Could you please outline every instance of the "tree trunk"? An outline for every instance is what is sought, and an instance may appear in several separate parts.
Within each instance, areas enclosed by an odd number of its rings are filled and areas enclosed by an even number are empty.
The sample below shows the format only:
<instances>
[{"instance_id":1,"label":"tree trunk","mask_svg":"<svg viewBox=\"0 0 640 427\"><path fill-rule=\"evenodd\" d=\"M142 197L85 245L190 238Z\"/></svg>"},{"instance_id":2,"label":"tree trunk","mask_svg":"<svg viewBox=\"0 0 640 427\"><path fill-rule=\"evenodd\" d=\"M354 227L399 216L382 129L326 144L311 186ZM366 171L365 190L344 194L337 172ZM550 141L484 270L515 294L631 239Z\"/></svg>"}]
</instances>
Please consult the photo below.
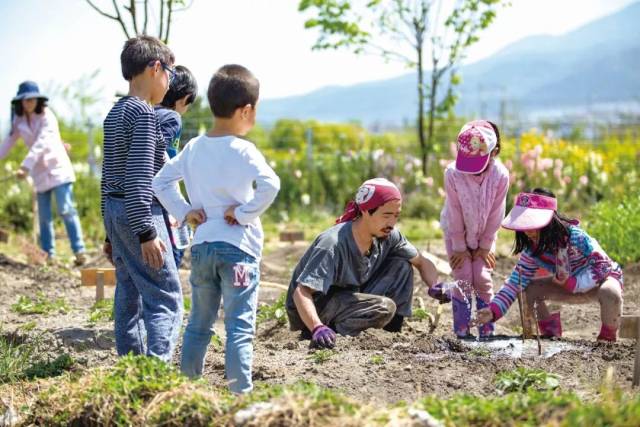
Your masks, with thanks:
<instances>
[{"instance_id":1,"label":"tree trunk","mask_svg":"<svg viewBox=\"0 0 640 427\"><path fill-rule=\"evenodd\" d=\"M435 68L430 72L432 72L430 92L429 99L429 104L428 125L427 134L426 138L428 147L432 147L434 143L434 129L436 108L437 86L438 84L437 71ZM426 167L427 165L428 157L425 153L425 159L424 164L425 174L426 176Z\"/></svg>"},{"instance_id":2,"label":"tree trunk","mask_svg":"<svg viewBox=\"0 0 640 427\"><path fill-rule=\"evenodd\" d=\"M418 95L418 106L417 129L417 133L420 146L422 165L422 171L425 176L427 172L427 148L425 140L424 123L424 78L423 61L422 50L421 46L417 50L417 63L418 79L417 83Z\"/></svg>"}]
</instances>

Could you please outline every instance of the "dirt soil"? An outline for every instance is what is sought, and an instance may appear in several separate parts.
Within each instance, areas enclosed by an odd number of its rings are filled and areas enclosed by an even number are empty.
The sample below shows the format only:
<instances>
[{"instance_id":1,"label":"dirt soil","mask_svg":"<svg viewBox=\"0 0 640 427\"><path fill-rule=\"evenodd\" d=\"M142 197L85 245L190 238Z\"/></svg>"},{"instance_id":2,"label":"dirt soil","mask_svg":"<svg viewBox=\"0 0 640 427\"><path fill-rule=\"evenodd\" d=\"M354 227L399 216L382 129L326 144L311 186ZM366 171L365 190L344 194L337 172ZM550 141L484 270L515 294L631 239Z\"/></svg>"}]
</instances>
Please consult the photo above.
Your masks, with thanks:
<instances>
[{"instance_id":1,"label":"dirt soil","mask_svg":"<svg viewBox=\"0 0 640 427\"><path fill-rule=\"evenodd\" d=\"M257 383L281 384L304 380L340 390L362 401L385 402L412 400L427 394L446 396L459 392L481 395L495 394L493 382L497 372L521 366L544 369L560 376L560 386L588 397L595 393L607 371L612 366L613 380L624 388L630 387L634 356L633 341L621 340L614 344L597 343L595 339L600 325L598 303L561 307L565 335L561 341L571 347L550 357L537 356L537 352L527 352L525 356L513 357L483 348L474 348L475 342L460 341L452 334L451 305L445 305L439 324L431 333L428 321L407 321L401 333L395 334L377 330L366 331L357 337L339 337L335 349L323 363L319 363L307 340L301 340L299 335L271 320L259 325L255 343L254 378ZM10 257L0 252L0 333L36 337L41 340L43 351L52 358L68 352L83 366L91 367L111 365L116 359L112 326L110 322L88 323L89 311L94 301L94 287L80 287L79 272L73 269L54 267L35 267L22 262L20 256ZM262 280L288 285L291 270L306 248L306 243L272 243L262 262ZM12 312L10 308L20 295L35 296L40 292L51 299L64 297L72 308L68 314L25 315ZM636 265L625 269L625 313L639 313L640 266ZM212 345L209 350L204 376L214 384L224 385L224 351ZM498 321L497 334L517 337L520 323L518 309L515 305L505 318ZM515 258L499 257L494 281L497 289L514 264ZM435 314L437 306L426 294L425 288L416 277L415 298L423 298L426 310ZM261 304L271 303L283 290L272 286L263 286L260 292ZM180 273L185 294L189 297L188 258ZM432 243L429 250L444 258L444 249ZM105 260L96 254L90 265L106 266ZM542 349L558 346L558 342L543 340ZM35 322L35 329L27 332L19 327ZM219 321L215 330L224 336L224 326ZM107 297L113 297L113 288L107 288ZM178 365L180 346L173 361Z\"/></svg>"}]
</instances>

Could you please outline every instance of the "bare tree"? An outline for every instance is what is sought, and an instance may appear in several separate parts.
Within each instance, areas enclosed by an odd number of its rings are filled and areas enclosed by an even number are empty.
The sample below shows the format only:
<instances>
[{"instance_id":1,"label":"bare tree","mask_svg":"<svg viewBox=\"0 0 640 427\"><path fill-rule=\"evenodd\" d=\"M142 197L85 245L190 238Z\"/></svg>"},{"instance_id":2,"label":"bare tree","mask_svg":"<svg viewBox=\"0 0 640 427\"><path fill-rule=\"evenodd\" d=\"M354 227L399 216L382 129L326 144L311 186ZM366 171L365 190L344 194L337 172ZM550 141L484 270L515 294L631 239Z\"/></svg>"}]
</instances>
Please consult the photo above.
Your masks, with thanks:
<instances>
[{"instance_id":1,"label":"bare tree","mask_svg":"<svg viewBox=\"0 0 640 427\"><path fill-rule=\"evenodd\" d=\"M416 84L418 103L416 126L422 161L422 171L426 175L429 150L433 149L435 119L452 110L457 100L453 88L461 81L456 71L465 55L467 48L478 40L478 34L492 23L498 9L506 0L458 0L451 2L440 0L300 0L299 11L313 11L314 15L305 22L306 29L319 29L319 35L313 49L350 49L357 54L375 54L389 60L400 61L417 72ZM425 78L426 72L431 74Z\"/></svg>"},{"instance_id":2,"label":"bare tree","mask_svg":"<svg viewBox=\"0 0 640 427\"><path fill-rule=\"evenodd\" d=\"M110 6L98 6L95 0L85 0L91 7L101 15L118 23L127 38L137 35L144 34L148 34L150 17L153 18L155 9L157 12L157 17L155 20L157 24L157 37L165 43L168 43L172 21L174 17L174 13L186 10L191 7L193 0L124 0L120 1L116 0L111 0Z\"/></svg>"}]
</instances>

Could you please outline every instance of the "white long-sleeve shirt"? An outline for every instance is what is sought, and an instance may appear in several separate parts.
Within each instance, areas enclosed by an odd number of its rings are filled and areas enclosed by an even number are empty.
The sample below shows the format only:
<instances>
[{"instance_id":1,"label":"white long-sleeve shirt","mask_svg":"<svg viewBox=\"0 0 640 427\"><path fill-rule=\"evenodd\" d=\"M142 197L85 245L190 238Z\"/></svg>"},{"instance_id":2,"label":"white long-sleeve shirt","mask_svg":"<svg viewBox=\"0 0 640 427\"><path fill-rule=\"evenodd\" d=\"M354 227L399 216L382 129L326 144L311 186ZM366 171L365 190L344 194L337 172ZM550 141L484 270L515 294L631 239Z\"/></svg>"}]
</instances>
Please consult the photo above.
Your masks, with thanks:
<instances>
[{"instance_id":1,"label":"white long-sleeve shirt","mask_svg":"<svg viewBox=\"0 0 640 427\"><path fill-rule=\"evenodd\" d=\"M279 178L253 143L234 136L214 137L204 135L192 139L177 156L167 162L153 179L153 189L156 196L170 214L182 222L190 210L203 208L207 217L206 222L197 227L192 244L221 241L234 245L257 259L261 257L264 239L264 235L259 217L273 202L280 188ZM224 219L224 213L230 206L236 206L235 215L239 225L228 225ZM175 186L180 180L184 180L189 202L175 192Z\"/></svg>"}]
</instances>

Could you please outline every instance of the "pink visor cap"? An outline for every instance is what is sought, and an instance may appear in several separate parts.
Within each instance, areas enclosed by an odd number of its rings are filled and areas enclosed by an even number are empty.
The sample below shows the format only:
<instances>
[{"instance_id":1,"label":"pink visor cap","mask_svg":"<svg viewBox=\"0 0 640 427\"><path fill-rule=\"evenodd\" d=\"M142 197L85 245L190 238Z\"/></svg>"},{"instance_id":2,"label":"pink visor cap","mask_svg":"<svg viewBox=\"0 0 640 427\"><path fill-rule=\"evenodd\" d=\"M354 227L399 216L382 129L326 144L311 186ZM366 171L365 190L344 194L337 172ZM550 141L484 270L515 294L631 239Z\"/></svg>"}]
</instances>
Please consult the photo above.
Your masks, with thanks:
<instances>
[{"instance_id":1,"label":"pink visor cap","mask_svg":"<svg viewBox=\"0 0 640 427\"><path fill-rule=\"evenodd\" d=\"M516 198L515 205L503 221L502 225L504 228L516 231L525 231L541 229L550 223L557 208L557 200L552 197L531 193L519 193Z\"/></svg>"},{"instance_id":2,"label":"pink visor cap","mask_svg":"<svg viewBox=\"0 0 640 427\"><path fill-rule=\"evenodd\" d=\"M493 128L490 123L484 120L476 120L467 123L463 126L457 138L457 155L455 167L459 171L465 173L476 174L482 172L486 167L489 161L491 153L496 147L497 143L497 136Z\"/></svg>"}]
</instances>

